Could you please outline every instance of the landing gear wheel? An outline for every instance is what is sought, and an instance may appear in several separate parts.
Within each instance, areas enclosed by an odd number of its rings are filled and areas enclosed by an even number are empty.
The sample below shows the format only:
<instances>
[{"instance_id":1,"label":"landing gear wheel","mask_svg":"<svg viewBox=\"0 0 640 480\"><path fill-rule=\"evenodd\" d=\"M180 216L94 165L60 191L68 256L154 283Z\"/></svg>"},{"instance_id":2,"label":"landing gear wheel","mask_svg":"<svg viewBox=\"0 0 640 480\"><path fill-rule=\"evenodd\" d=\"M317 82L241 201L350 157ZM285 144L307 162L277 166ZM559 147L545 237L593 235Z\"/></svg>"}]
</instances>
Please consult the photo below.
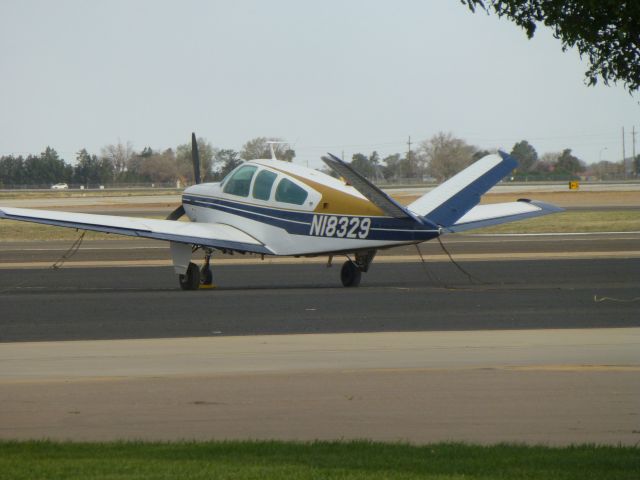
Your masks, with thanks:
<instances>
[{"instance_id":1,"label":"landing gear wheel","mask_svg":"<svg viewBox=\"0 0 640 480\"><path fill-rule=\"evenodd\" d=\"M183 290L198 290L200 283L200 272L196 264L192 263L189 263L186 273L179 275L179 281L180 285Z\"/></svg>"},{"instance_id":2,"label":"landing gear wheel","mask_svg":"<svg viewBox=\"0 0 640 480\"><path fill-rule=\"evenodd\" d=\"M200 281L202 285L212 285L213 281L213 276L211 268L207 265L204 265L200 271Z\"/></svg>"},{"instance_id":3,"label":"landing gear wheel","mask_svg":"<svg viewBox=\"0 0 640 480\"><path fill-rule=\"evenodd\" d=\"M344 263L341 269L341 280L344 287L356 287L360 284L361 278L361 271L357 265L353 262L349 260Z\"/></svg>"}]
</instances>

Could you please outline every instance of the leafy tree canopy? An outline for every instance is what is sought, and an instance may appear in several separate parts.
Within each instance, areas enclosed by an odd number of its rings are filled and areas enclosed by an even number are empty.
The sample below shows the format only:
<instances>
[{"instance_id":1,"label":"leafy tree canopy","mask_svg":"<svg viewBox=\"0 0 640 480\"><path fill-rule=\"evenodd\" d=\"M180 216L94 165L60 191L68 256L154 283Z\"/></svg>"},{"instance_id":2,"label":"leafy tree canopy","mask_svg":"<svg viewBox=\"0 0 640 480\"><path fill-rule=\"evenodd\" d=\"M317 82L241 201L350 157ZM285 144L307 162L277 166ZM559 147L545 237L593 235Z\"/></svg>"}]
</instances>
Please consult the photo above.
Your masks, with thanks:
<instances>
[{"instance_id":1,"label":"leafy tree canopy","mask_svg":"<svg viewBox=\"0 0 640 480\"><path fill-rule=\"evenodd\" d=\"M379 161L379 154L375 151L368 157L361 153L355 153L352 157L351 165L361 174L368 178L373 179L377 178L379 173L380 168Z\"/></svg>"},{"instance_id":2,"label":"leafy tree canopy","mask_svg":"<svg viewBox=\"0 0 640 480\"><path fill-rule=\"evenodd\" d=\"M103 185L112 182L114 173L114 165L108 158L99 158L95 155L89 154L87 150L83 148L76 154L76 166L74 170L73 178L75 182L85 185Z\"/></svg>"},{"instance_id":3,"label":"leafy tree canopy","mask_svg":"<svg viewBox=\"0 0 640 480\"><path fill-rule=\"evenodd\" d=\"M230 149L221 149L216 152L215 157L215 163L221 166L219 169L214 175L216 179L221 180L229 173L233 170L238 166L243 163L238 152L234 150Z\"/></svg>"},{"instance_id":4,"label":"leafy tree canopy","mask_svg":"<svg viewBox=\"0 0 640 480\"><path fill-rule=\"evenodd\" d=\"M607 85L621 80L630 93L637 91L640 87L640 2L636 0L461 0L472 12L480 9L506 17L524 29L528 37L532 38L539 23L551 28L555 37L561 41L563 50L576 47L581 56L588 58L590 66L585 75L589 85L595 85L599 78Z\"/></svg>"},{"instance_id":5,"label":"leafy tree canopy","mask_svg":"<svg viewBox=\"0 0 640 480\"><path fill-rule=\"evenodd\" d=\"M559 157L558 157L556 165L556 172L564 172L574 174L584 170L584 166L580 160L572 154L571 149L565 149Z\"/></svg>"},{"instance_id":6,"label":"leafy tree canopy","mask_svg":"<svg viewBox=\"0 0 640 480\"><path fill-rule=\"evenodd\" d=\"M427 173L440 181L448 179L471 164L477 150L474 146L467 144L464 140L455 137L450 133L439 132L428 140L421 142L419 150L422 157L424 157L427 163Z\"/></svg>"},{"instance_id":7,"label":"leafy tree canopy","mask_svg":"<svg viewBox=\"0 0 640 480\"><path fill-rule=\"evenodd\" d=\"M525 140L522 140L514 145L511 154L518 162L518 170L522 172L527 172L531 170L534 165L538 160L538 155L534 147Z\"/></svg>"}]
</instances>

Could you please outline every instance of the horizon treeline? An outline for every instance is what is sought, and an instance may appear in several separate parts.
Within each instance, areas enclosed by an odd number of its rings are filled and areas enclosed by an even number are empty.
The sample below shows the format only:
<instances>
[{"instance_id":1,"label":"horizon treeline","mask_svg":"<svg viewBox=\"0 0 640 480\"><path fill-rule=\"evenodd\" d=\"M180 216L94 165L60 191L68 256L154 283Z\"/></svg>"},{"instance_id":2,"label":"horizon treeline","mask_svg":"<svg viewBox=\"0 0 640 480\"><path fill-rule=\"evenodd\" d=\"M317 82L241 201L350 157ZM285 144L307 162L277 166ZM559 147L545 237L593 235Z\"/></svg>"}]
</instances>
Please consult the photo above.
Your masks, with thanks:
<instances>
[{"instance_id":1,"label":"horizon treeline","mask_svg":"<svg viewBox=\"0 0 640 480\"><path fill-rule=\"evenodd\" d=\"M73 165L61 158L55 149L49 146L38 155L5 155L0 157L0 188L20 186L48 186L59 183L89 187L104 185L168 185L182 186L193 183L193 170L191 156L191 144L182 144L173 149L155 150L148 146L137 152L129 142L120 142L102 147L99 155L90 153L84 148L77 152ZM444 181L480 158L497 150L480 149L449 133L441 132L419 143L415 150L388 155L383 158L375 151L369 154L353 153L350 164L360 173L374 182L389 183L408 181ZM245 143L240 151L215 147L204 138L197 138L204 181L218 181L244 161L259 158L271 158L271 147L279 160L292 161L296 155L290 145L280 142L272 145L267 137L257 137ZM520 164L512 175L513 180L563 180L576 178L587 170L585 163L574 155L569 147L559 152L547 152L540 155L526 139L514 144L510 153ZM588 174L597 178L619 178L629 173L637 174L640 161L640 154L630 168L622 162L601 161L588 167ZM325 168L324 173L331 173Z\"/></svg>"}]
</instances>

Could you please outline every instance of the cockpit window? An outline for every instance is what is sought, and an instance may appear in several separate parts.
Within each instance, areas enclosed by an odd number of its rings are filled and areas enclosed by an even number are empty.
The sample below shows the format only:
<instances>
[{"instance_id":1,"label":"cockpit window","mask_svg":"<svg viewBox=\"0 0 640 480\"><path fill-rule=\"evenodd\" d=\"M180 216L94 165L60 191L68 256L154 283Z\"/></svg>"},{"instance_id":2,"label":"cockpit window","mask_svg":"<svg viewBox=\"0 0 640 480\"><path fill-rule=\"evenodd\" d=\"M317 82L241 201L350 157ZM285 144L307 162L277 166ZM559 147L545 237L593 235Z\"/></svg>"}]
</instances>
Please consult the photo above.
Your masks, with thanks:
<instances>
[{"instance_id":1,"label":"cockpit window","mask_svg":"<svg viewBox=\"0 0 640 480\"><path fill-rule=\"evenodd\" d=\"M304 203L308 195L308 192L291 181L286 178L283 178L278 185L275 196L276 201L300 205Z\"/></svg>"},{"instance_id":2,"label":"cockpit window","mask_svg":"<svg viewBox=\"0 0 640 480\"><path fill-rule=\"evenodd\" d=\"M253 191L253 197L260 200L269 200L273 184L277 176L277 174L267 170L262 170L256 177L254 184Z\"/></svg>"},{"instance_id":3,"label":"cockpit window","mask_svg":"<svg viewBox=\"0 0 640 480\"><path fill-rule=\"evenodd\" d=\"M224 193L246 197L249 195L251 181L257 168L256 166L248 165L242 167L235 172L232 177L227 180L223 190Z\"/></svg>"}]
</instances>

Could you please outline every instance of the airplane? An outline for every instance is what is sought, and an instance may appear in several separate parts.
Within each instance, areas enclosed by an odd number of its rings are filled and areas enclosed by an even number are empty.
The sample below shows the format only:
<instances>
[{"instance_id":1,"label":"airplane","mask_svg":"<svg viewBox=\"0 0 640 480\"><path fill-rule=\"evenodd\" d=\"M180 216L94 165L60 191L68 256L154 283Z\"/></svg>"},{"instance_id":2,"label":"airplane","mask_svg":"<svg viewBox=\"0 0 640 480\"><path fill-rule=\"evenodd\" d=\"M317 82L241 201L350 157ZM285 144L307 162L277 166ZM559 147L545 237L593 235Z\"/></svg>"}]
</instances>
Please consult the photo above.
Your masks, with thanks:
<instances>
[{"instance_id":1,"label":"airplane","mask_svg":"<svg viewBox=\"0 0 640 480\"><path fill-rule=\"evenodd\" d=\"M358 287L362 274L367 272L378 250L424 242L442 235L560 212L562 208L539 201L524 199L512 202L479 205L481 196L517 167L517 161L505 152L487 155L408 205L403 206L339 158L330 154L322 159L341 179L336 178L316 170L276 159L271 146L271 158L246 161L229 173L220 183L201 183L199 154L195 134L191 134L195 184L183 190L181 204L165 220L17 208L0 207L0 218L159 240L169 242L173 266L183 291L212 287L211 255L216 251L224 253L250 253L262 256L329 257L329 265L336 254L348 257L341 268L340 277L343 287ZM200 268L190 260L197 250L204 252L204 265ZM186 214L189 221L177 221Z\"/></svg>"}]
</instances>

